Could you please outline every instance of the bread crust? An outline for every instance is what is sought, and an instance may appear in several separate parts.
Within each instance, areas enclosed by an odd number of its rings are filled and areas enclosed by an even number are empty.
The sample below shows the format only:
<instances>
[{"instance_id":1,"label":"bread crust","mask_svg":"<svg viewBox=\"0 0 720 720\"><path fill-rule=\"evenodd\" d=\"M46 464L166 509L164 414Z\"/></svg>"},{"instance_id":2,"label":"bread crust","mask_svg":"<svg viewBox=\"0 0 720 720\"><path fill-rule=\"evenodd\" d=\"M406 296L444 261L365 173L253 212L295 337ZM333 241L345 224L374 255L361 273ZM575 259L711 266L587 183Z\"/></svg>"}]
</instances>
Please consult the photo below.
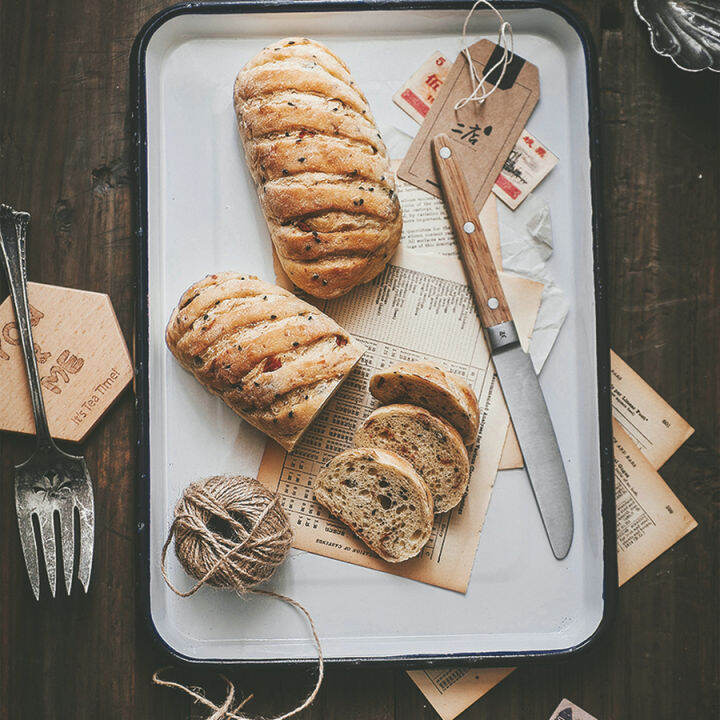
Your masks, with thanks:
<instances>
[{"instance_id":1,"label":"bread crust","mask_svg":"<svg viewBox=\"0 0 720 720\"><path fill-rule=\"evenodd\" d=\"M294 37L276 41L256 55L240 70L234 85L234 105L244 150L279 261L294 284L317 298L338 297L359 284L367 282L380 273L394 253L402 232L402 215L386 150L364 96L354 82L344 62L322 44L305 38Z\"/></svg>"},{"instance_id":2,"label":"bread crust","mask_svg":"<svg viewBox=\"0 0 720 720\"><path fill-rule=\"evenodd\" d=\"M417 555L429 539L433 524L433 498L426 484L408 461L395 453L378 448L363 447L346 450L333 458L314 480L313 485L316 500L349 527L372 550L384 560L391 563L401 562ZM405 482L409 492L414 493L412 498L416 503L414 512L418 512L418 523L421 533L412 546L400 555L391 555L382 543L371 538L368 532L361 528L351 515L349 504L337 500L326 489L338 484L332 480L332 475L347 462L355 462L359 464L364 461L377 464L400 474Z\"/></svg>"},{"instance_id":3,"label":"bread crust","mask_svg":"<svg viewBox=\"0 0 720 720\"><path fill-rule=\"evenodd\" d=\"M407 403L421 406L445 418L457 429L466 445L472 445L477 437L479 426L479 408L477 399L472 389L464 379L429 362L399 362L380 372L376 373L371 377L369 387L371 394L383 404L398 403Z\"/></svg>"},{"instance_id":4,"label":"bread crust","mask_svg":"<svg viewBox=\"0 0 720 720\"><path fill-rule=\"evenodd\" d=\"M432 495L435 513L447 512L458 504L466 491L469 479L469 458L463 439L454 427L438 416L419 406L406 404L393 404L379 407L368 416L356 432L354 440L355 447L379 447L396 453L410 462L428 487Z\"/></svg>"},{"instance_id":5,"label":"bread crust","mask_svg":"<svg viewBox=\"0 0 720 720\"><path fill-rule=\"evenodd\" d=\"M292 450L302 434L364 352L364 348L333 320L287 290L263 281L254 276L233 272L224 272L206 276L188 288L173 311L166 329L166 344L183 367L211 392L217 395L242 418L276 440L288 451Z\"/></svg>"}]
</instances>

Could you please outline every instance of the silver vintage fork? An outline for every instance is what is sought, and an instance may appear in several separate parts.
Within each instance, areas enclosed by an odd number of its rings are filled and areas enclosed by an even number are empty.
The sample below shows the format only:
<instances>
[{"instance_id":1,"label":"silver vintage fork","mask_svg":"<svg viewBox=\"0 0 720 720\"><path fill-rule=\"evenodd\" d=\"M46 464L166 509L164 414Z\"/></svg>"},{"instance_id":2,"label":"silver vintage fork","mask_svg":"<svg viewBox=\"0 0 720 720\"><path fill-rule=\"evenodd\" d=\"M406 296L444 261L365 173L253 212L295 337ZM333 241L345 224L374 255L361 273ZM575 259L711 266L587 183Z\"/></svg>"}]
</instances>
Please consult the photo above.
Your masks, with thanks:
<instances>
[{"instance_id":1,"label":"silver vintage fork","mask_svg":"<svg viewBox=\"0 0 720 720\"><path fill-rule=\"evenodd\" d=\"M84 458L70 455L59 449L51 438L44 405L32 334L28 298L25 241L30 217L28 213L15 211L4 203L0 207L0 242L27 371L36 430L37 446L33 456L15 468L15 497L19 532L28 575L36 601L40 594L40 576L38 551L32 517L37 517L50 592L55 596L57 571L55 516L58 516L62 559L67 595L71 593L75 556L75 534L74 527L75 509L78 510L80 543L78 566L78 579L87 593L91 573L94 537L94 506L92 485Z\"/></svg>"}]
</instances>

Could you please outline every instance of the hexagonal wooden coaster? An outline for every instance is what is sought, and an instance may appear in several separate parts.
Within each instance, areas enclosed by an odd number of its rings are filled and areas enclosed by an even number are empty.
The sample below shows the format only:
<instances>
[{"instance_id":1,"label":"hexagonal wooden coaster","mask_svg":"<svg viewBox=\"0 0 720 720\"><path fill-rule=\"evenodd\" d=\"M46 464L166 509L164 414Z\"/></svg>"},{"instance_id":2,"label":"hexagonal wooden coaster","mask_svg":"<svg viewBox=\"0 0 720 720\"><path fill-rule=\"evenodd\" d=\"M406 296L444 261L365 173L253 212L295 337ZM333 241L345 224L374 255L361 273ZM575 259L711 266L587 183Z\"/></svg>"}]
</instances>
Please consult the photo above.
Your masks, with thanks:
<instances>
[{"instance_id":1,"label":"hexagonal wooden coaster","mask_svg":"<svg viewBox=\"0 0 720 720\"><path fill-rule=\"evenodd\" d=\"M132 362L109 297L103 294L30 282L28 286L33 334L44 399L51 433L56 438L78 442L84 438L133 377ZM26 374L12 302L9 296L0 307L0 429L34 434L35 428Z\"/></svg>"}]
</instances>

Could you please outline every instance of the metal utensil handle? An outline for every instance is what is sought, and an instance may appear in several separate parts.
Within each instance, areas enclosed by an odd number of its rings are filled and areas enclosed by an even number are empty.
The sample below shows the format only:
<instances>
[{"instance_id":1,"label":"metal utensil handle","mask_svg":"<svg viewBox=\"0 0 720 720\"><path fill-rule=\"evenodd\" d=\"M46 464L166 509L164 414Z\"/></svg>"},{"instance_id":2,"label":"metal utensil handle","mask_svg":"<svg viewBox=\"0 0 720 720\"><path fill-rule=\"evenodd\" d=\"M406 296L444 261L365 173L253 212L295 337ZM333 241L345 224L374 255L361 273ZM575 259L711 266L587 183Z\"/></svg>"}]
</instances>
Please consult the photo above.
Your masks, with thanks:
<instances>
[{"instance_id":1,"label":"metal utensil handle","mask_svg":"<svg viewBox=\"0 0 720 720\"><path fill-rule=\"evenodd\" d=\"M41 385L34 347L31 325L31 320L27 290L27 277L25 241L30 215L24 212L17 212L3 203L0 207L0 240L6 273L14 307L19 335L26 367L35 423L38 447L54 447L50 433L41 389Z\"/></svg>"}]
</instances>

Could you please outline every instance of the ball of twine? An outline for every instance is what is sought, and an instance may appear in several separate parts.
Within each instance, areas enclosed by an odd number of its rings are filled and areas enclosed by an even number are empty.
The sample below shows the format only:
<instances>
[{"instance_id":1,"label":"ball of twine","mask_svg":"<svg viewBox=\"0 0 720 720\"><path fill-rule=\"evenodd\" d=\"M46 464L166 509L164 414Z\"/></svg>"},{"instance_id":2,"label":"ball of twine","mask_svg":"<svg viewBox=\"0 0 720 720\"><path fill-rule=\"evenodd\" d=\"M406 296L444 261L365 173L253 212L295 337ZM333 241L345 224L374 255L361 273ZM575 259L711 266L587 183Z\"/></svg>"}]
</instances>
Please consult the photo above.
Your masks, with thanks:
<instances>
[{"instance_id":1,"label":"ball of twine","mask_svg":"<svg viewBox=\"0 0 720 720\"><path fill-rule=\"evenodd\" d=\"M286 558L293 538L289 521L279 502L279 498L255 479L241 476L215 476L190 485L175 507L174 518L161 552L161 571L166 584L180 597L189 597L206 584L243 594L250 592L275 597L293 606L307 618L318 654L318 674L315 686L302 703L284 714L265 720L286 720L309 706L315 699L323 681L324 663L320 641L312 618L304 606L291 598L270 590L258 589L257 585L269 579ZM196 702L204 705L212 712L207 720L253 720L250 716L240 713L242 707L250 700L252 694L233 707L235 687L224 677L228 688L225 700L220 704L213 703L201 691L161 677L159 671L152 676L155 684L174 688L187 694ZM166 555L174 537L177 557L184 570L198 581L189 591L181 591L172 584L166 570Z\"/></svg>"},{"instance_id":2,"label":"ball of twine","mask_svg":"<svg viewBox=\"0 0 720 720\"><path fill-rule=\"evenodd\" d=\"M190 485L184 492L175 509L175 517L162 553L162 573L168 585L179 595L187 598L205 584L244 593L270 578L286 557L292 542L292 532L288 519L277 498L255 479L246 477L215 476ZM199 582L187 592L177 590L168 579L165 567L166 551L174 535L176 555L184 570Z\"/></svg>"}]
</instances>

